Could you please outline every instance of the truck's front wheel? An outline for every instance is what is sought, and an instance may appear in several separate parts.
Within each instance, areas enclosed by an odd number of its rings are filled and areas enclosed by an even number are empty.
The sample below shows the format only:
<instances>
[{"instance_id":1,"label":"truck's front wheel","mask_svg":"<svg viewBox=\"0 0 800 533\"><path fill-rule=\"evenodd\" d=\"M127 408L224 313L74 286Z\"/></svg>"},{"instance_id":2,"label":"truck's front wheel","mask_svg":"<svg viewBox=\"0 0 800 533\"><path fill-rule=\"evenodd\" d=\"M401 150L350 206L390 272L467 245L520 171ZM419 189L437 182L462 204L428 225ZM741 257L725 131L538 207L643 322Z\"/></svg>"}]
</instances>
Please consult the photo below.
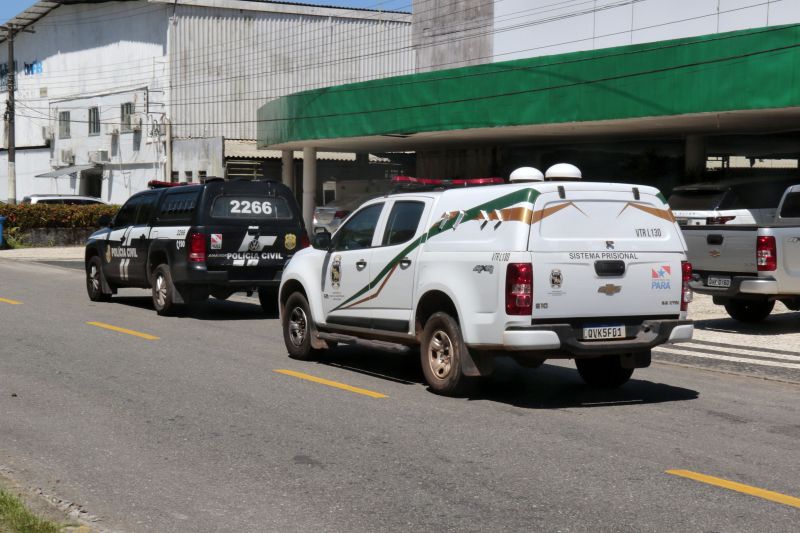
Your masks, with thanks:
<instances>
[{"instance_id":1,"label":"truck's front wheel","mask_svg":"<svg viewBox=\"0 0 800 533\"><path fill-rule=\"evenodd\" d=\"M295 292L288 297L282 319L282 326L285 345L291 358L307 361L316 357L323 351L312 347L311 336L314 331L309 305L305 296L299 292Z\"/></svg>"},{"instance_id":2,"label":"truck's front wheel","mask_svg":"<svg viewBox=\"0 0 800 533\"><path fill-rule=\"evenodd\" d=\"M601 388L616 388L627 382L633 374L633 368L624 368L621 364L620 357L615 355L601 356L603 357L584 359L576 359L575 361L578 372L585 383L591 386Z\"/></svg>"},{"instance_id":3,"label":"truck's front wheel","mask_svg":"<svg viewBox=\"0 0 800 533\"><path fill-rule=\"evenodd\" d=\"M462 360L467 349L464 343L458 322L446 313L437 312L430 317L424 327L420 352L421 356L421 365L425 379L433 392L446 395L460 395L468 391L474 382L462 373Z\"/></svg>"},{"instance_id":4,"label":"truck's front wheel","mask_svg":"<svg viewBox=\"0 0 800 533\"><path fill-rule=\"evenodd\" d=\"M755 300L736 300L734 299L725 304L725 308L729 315L737 321L748 323L753 323L762 321L770 314L774 307L775 301Z\"/></svg>"}]
</instances>

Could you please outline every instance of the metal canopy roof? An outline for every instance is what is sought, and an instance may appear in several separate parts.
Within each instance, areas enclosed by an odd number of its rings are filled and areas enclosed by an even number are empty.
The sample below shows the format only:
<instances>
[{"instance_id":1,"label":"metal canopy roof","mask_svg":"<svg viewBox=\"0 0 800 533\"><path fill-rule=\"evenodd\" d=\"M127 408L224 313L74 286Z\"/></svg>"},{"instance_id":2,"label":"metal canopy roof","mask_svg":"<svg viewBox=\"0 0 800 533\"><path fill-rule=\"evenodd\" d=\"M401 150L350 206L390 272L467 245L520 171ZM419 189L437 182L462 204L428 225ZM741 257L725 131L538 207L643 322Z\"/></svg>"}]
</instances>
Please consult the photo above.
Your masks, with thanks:
<instances>
[{"instance_id":1,"label":"metal canopy roof","mask_svg":"<svg viewBox=\"0 0 800 533\"><path fill-rule=\"evenodd\" d=\"M86 165L75 165L67 167L60 168L53 171L41 174L34 176L37 178L56 178L65 175L96 168L101 168L101 165L91 164Z\"/></svg>"},{"instance_id":2,"label":"metal canopy roof","mask_svg":"<svg viewBox=\"0 0 800 533\"><path fill-rule=\"evenodd\" d=\"M297 150L307 146L323 150L393 151L504 144L543 143L649 136L679 138L687 134L763 133L800 130L800 29L800 25L788 25L504 62L402 76L300 92L268 102L258 112L258 147Z\"/></svg>"}]
</instances>

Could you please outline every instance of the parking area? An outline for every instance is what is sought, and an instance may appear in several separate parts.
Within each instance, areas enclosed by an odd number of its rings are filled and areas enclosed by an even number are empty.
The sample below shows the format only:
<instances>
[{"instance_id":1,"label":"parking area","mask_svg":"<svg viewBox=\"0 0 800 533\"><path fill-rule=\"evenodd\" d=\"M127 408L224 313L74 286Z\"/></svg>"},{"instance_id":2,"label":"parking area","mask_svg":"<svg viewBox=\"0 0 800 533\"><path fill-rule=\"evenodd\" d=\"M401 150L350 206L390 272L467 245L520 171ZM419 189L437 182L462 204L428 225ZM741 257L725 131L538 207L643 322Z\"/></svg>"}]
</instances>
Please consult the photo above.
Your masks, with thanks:
<instances>
[{"instance_id":1,"label":"parking area","mask_svg":"<svg viewBox=\"0 0 800 533\"><path fill-rule=\"evenodd\" d=\"M415 354L393 354L341 346L316 363L287 359L278 320L266 318L255 297L216 301L177 317L156 316L146 291L124 290L109 303L91 303L86 297L82 270L68 258L44 263L28 260L0 259L0 427L0 471L25 485L82 506L98 529L130 531L310 531L386 531L411 528L426 531L531 530L544 523L551 530L715 530L719 531L792 530L800 503L795 462L800 374L800 315L779 308L763 325L741 327L702 296L690 308L698 327L694 342L656 350L653 367L641 370L619 391L594 390L583 385L570 362L556 362L531 371L505 360L489 382L469 398L444 398L427 392Z\"/></svg>"}]
</instances>

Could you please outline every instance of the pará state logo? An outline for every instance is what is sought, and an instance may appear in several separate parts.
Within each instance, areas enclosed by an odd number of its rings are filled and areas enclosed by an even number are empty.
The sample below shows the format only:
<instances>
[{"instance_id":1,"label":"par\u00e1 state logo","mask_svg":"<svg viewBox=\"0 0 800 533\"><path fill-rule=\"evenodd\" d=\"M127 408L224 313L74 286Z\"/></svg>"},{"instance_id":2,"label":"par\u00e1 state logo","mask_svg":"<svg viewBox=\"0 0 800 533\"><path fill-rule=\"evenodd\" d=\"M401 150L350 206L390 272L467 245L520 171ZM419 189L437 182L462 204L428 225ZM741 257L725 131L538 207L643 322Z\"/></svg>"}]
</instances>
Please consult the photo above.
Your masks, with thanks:
<instances>
[{"instance_id":1,"label":"par\u00e1 state logo","mask_svg":"<svg viewBox=\"0 0 800 533\"><path fill-rule=\"evenodd\" d=\"M663 265L657 269L651 269L651 290L667 290L671 288L671 267L668 265Z\"/></svg>"}]
</instances>

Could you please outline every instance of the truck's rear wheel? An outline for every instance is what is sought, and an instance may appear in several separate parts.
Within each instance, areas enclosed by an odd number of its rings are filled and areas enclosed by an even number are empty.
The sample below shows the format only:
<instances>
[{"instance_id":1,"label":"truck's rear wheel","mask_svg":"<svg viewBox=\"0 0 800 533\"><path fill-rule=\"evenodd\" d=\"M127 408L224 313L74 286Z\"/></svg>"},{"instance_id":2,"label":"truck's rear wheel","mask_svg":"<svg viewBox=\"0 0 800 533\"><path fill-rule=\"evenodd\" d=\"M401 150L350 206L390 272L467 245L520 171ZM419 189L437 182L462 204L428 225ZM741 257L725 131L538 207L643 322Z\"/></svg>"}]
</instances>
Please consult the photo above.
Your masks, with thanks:
<instances>
[{"instance_id":1,"label":"truck's rear wheel","mask_svg":"<svg viewBox=\"0 0 800 533\"><path fill-rule=\"evenodd\" d=\"M275 318L278 316L279 307L278 300L278 287L260 287L258 290L258 296L260 304L264 312L269 316Z\"/></svg>"},{"instance_id":2,"label":"truck's rear wheel","mask_svg":"<svg viewBox=\"0 0 800 533\"><path fill-rule=\"evenodd\" d=\"M576 359L575 361L578 372L585 383L591 386L601 388L616 388L627 382L633 374L633 368L623 368L621 364L620 357L615 355L601 356L603 357L584 359Z\"/></svg>"},{"instance_id":3,"label":"truck's rear wheel","mask_svg":"<svg viewBox=\"0 0 800 533\"><path fill-rule=\"evenodd\" d=\"M774 307L775 301L753 300L738 300L734 299L725 304L725 309L731 317L738 321L748 323L753 323L762 321L770 314Z\"/></svg>"},{"instance_id":4,"label":"truck's rear wheel","mask_svg":"<svg viewBox=\"0 0 800 533\"><path fill-rule=\"evenodd\" d=\"M285 345L291 358L305 361L312 360L320 355L323 350L313 348L311 338L314 328L309 305L305 296L298 291L289 296L282 319L282 326Z\"/></svg>"},{"instance_id":5,"label":"truck's rear wheel","mask_svg":"<svg viewBox=\"0 0 800 533\"><path fill-rule=\"evenodd\" d=\"M465 393L474 385L474 381L463 374L462 367L463 355L467 349L464 343L458 322L449 315L442 312L436 312L430 317L424 327L420 351L422 368L425 379L433 392L446 395L460 395Z\"/></svg>"}]
</instances>

